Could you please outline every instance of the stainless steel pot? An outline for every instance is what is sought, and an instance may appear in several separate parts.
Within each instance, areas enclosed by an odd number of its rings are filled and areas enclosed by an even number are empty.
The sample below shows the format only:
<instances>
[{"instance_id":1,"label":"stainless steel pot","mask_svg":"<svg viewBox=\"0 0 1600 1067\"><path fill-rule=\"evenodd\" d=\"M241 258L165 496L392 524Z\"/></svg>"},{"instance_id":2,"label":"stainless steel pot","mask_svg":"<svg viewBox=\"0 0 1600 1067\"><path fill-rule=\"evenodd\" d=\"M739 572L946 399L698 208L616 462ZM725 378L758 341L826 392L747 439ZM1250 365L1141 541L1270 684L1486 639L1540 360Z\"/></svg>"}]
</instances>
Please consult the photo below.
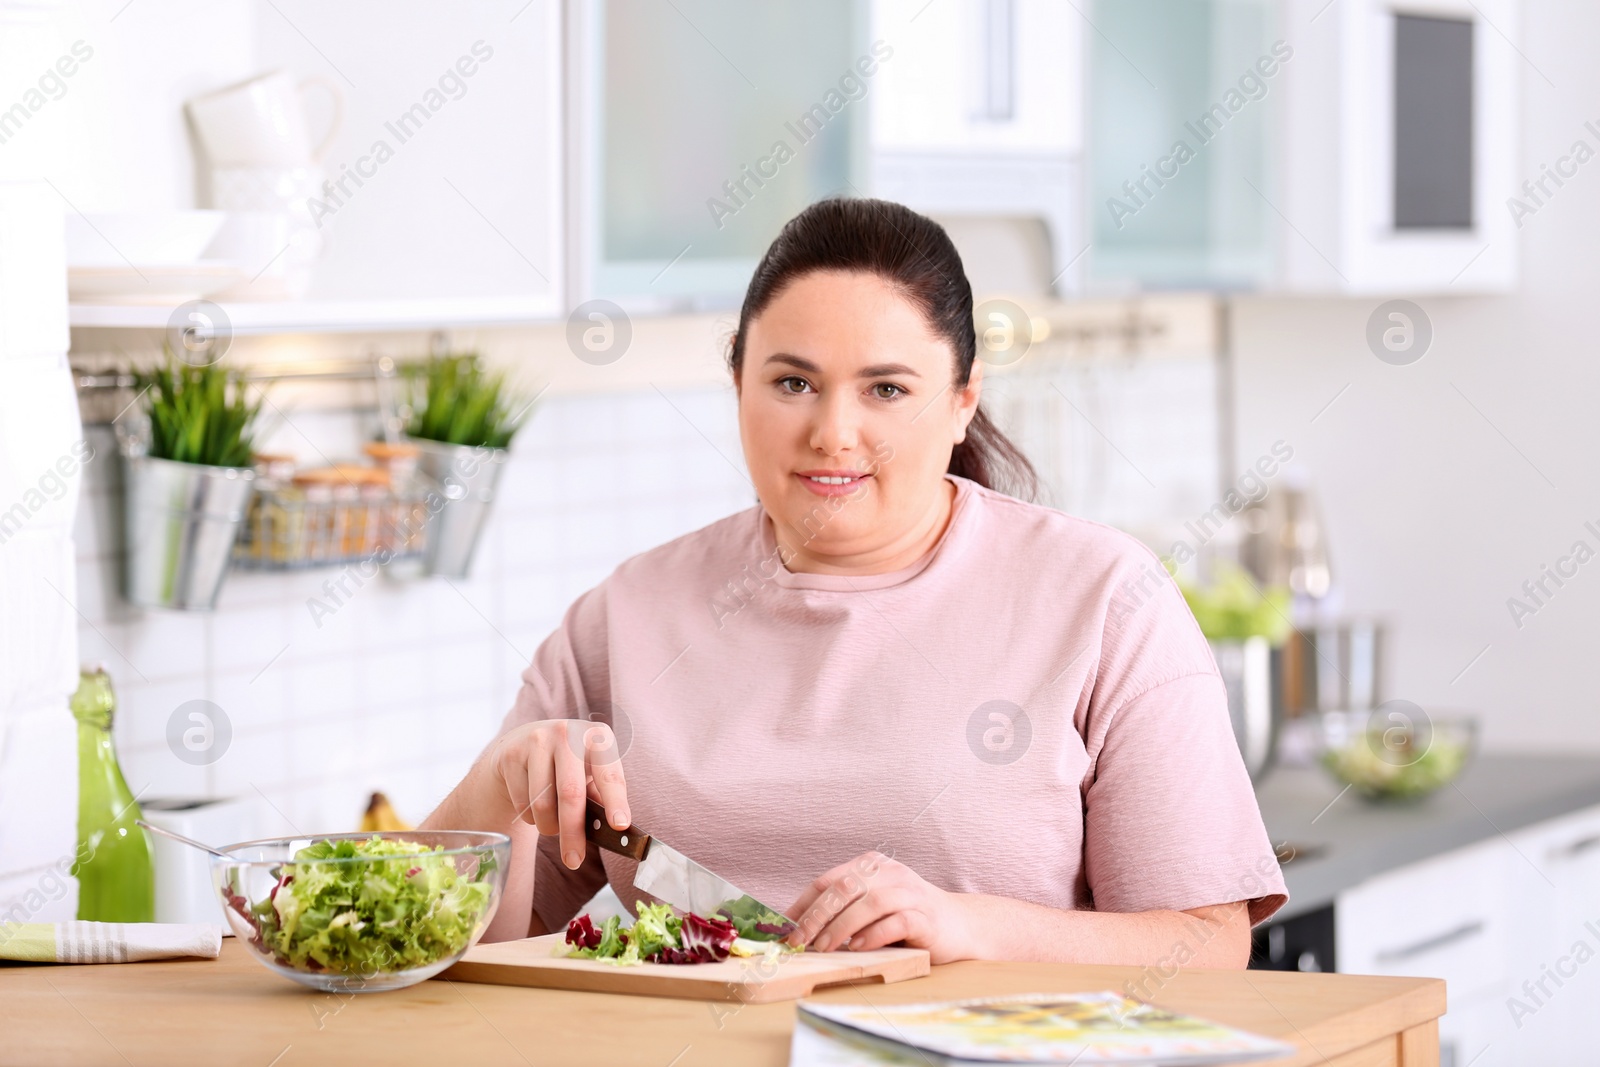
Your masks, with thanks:
<instances>
[{"instance_id":1,"label":"stainless steel pot","mask_svg":"<svg viewBox=\"0 0 1600 1067\"><path fill-rule=\"evenodd\" d=\"M139 606L185 610L212 610L226 574L238 530L246 514L253 489L254 471L248 468L216 467L124 454L126 559L124 573L124 593L128 600Z\"/></svg>"},{"instance_id":2,"label":"stainless steel pot","mask_svg":"<svg viewBox=\"0 0 1600 1067\"><path fill-rule=\"evenodd\" d=\"M1280 698L1290 716L1319 712L1372 709L1383 703L1386 667L1385 626L1376 619L1346 619L1320 622L1291 631L1284 650Z\"/></svg>"},{"instance_id":3,"label":"stainless steel pot","mask_svg":"<svg viewBox=\"0 0 1600 1067\"><path fill-rule=\"evenodd\" d=\"M424 565L427 574L464 579L468 574L474 554L493 502L496 486L508 454L506 450L443 443L413 438L411 442L420 447L418 470L431 482L437 497L430 497L428 504L429 513Z\"/></svg>"},{"instance_id":4,"label":"stainless steel pot","mask_svg":"<svg viewBox=\"0 0 1600 1067\"><path fill-rule=\"evenodd\" d=\"M1210 643L1227 692L1230 720L1247 770L1253 781L1261 777L1273 766L1282 719L1282 708L1278 698L1276 682L1281 651L1273 648L1264 636L1238 640L1214 640Z\"/></svg>"}]
</instances>

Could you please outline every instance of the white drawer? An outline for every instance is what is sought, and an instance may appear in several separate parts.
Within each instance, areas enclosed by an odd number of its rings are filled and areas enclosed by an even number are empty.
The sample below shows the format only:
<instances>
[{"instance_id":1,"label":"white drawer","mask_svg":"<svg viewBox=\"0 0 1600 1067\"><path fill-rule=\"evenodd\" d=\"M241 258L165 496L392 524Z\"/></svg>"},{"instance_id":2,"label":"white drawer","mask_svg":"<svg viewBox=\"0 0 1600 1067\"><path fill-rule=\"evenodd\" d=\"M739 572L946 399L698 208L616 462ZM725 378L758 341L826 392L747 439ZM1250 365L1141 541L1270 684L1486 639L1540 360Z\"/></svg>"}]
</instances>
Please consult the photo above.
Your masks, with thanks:
<instances>
[{"instance_id":1,"label":"white drawer","mask_svg":"<svg viewBox=\"0 0 1600 1067\"><path fill-rule=\"evenodd\" d=\"M1510 840L1529 869L1523 872L1564 898L1572 906L1585 913L1600 914L1600 900L1593 899L1600 886L1600 807L1583 810L1540 823L1511 835Z\"/></svg>"},{"instance_id":2,"label":"white drawer","mask_svg":"<svg viewBox=\"0 0 1600 1067\"><path fill-rule=\"evenodd\" d=\"M1432 977L1446 979L1450 1000L1503 985L1509 976L1508 932L1511 913L1507 882L1509 864L1519 861L1510 845L1498 838L1378 876L1340 895L1336 904L1336 953L1339 972Z\"/></svg>"}]
</instances>

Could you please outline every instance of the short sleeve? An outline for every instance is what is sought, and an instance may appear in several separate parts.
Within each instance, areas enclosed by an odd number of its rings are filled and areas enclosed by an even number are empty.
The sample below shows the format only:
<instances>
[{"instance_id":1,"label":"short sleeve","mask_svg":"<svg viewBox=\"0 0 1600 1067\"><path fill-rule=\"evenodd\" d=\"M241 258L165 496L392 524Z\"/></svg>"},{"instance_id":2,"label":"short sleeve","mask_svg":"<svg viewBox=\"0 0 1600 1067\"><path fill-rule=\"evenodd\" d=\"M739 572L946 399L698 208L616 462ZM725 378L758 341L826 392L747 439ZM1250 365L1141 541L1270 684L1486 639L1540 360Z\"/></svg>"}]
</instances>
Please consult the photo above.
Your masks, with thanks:
<instances>
[{"instance_id":1,"label":"short sleeve","mask_svg":"<svg viewBox=\"0 0 1600 1067\"><path fill-rule=\"evenodd\" d=\"M547 931L561 932L584 904L608 883L607 875L598 848L591 845L585 852L585 858L577 870L568 869L559 859L559 838L540 836L536 855L534 890L532 907Z\"/></svg>"},{"instance_id":2,"label":"short sleeve","mask_svg":"<svg viewBox=\"0 0 1600 1067\"><path fill-rule=\"evenodd\" d=\"M1255 795L1232 734L1223 683L1215 672L1194 672L1154 686L1110 710L1092 781L1085 790L1085 867L1096 910L1130 912L1160 909L1185 910L1247 899L1252 926L1267 919L1287 901L1286 887L1261 819Z\"/></svg>"},{"instance_id":3,"label":"short sleeve","mask_svg":"<svg viewBox=\"0 0 1600 1067\"><path fill-rule=\"evenodd\" d=\"M609 704L608 644L605 611L606 592L604 584L581 595L569 608L559 626L542 642L522 676L522 685L495 738L529 722L561 718L605 719ZM532 908L549 931L560 931L590 897L606 884L607 877L597 848L586 849L585 860L575 872L560 862L557 838L540 836L536 856Z\"/></svg>"},{"instance_id":4,"label":"short sleeve","mask_svg":"<svg viewBox=\"0 0 1600 1067\"><path fill-rule=\"evenodd\" d=\"M606 585L602 583L574 600L559 625L537 649L521 676L522 684L497 736L525 723L554 718L588 718L598 709L609 708L610 692Z\"/></svg>"}]
</instances>

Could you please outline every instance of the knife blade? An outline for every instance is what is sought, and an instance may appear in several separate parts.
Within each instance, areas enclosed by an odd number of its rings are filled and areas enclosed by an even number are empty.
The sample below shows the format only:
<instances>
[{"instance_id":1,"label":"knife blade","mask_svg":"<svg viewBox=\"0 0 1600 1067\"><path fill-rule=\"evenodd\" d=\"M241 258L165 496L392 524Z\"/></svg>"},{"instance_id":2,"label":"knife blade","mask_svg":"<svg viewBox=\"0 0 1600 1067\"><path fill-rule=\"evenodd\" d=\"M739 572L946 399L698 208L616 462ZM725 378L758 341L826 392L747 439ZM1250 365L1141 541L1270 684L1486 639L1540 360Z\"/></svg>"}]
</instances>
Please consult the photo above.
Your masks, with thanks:
<instances>
[{"instance_id":1,"label":"knife blade","mask_svg":"<svg viewBox=\"0 0 1600 1067\"><path fill-rule=\"evenodd\" d=\"M759 907L780 917L784 912L762 902L733 883L686 856L660 839L633 826L620 830L613 829L606 819L603 807L590 799L586 805L585 837L601 848L639 861L633 880L634 886L682 911L708 918L714 913L733 909L741 915Z\"/></svg>"}]
</instances>

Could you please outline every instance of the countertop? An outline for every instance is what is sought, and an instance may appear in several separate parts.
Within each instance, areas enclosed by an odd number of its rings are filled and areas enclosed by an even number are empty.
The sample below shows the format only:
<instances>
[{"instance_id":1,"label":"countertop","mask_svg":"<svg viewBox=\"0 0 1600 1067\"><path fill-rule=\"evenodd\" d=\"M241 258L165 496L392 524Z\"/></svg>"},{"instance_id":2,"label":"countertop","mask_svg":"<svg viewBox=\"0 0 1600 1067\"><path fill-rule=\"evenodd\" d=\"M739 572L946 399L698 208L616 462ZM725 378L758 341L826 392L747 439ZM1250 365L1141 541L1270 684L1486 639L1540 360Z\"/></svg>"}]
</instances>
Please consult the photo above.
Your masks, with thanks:
<instances>
[{"instance_id":1,"label":"countertop","mask_svg":"<svg viewBox=\"0 0 1600 1067\"><path fill-rule=\"evenodd\" d=\"M1282 866L1291 901L1274 918L1286 919L1332 903L1339 893L1386 871L1600 804L1600 757L1482 753L1470 763L1458 781L1417 802L1382 804L1367 802L1352 790L1340 797L1341 785L1320 767L1273 769L1257 786L1257 796L1271 841L1281 852L1285 843L1298 852Z\"/></svg>"},{"instance_id":2,"label":"countertop","mask_svg":"<svg viewBox=\"0 0 1600 1067\"><path fill-rule=\"evenodd\" d=\"M438 979L392 993L318 994L268 972L233 939L225 939L220 959L82 966L0 964L0 1064L84 1064L288 1067L303 1064L471 1064L529 1067L534 1064L779 1065L787 1062L795 1014L794 1003L744 1005L475 984ZM817 995L818 1000L879 1004L1011 993L1097 991L1144 978L1151 1002L1283 1039L1299 1050L1293 1058L1272 1061L1274 1067L1438 1067L1437 1017L1445 1011L1445 984L1437 979L1242 971L1176 970L1171 978L1129 967L969 962L936 967L930 976L897 984L835 987Z\"/></svg>"}]
</instances>

